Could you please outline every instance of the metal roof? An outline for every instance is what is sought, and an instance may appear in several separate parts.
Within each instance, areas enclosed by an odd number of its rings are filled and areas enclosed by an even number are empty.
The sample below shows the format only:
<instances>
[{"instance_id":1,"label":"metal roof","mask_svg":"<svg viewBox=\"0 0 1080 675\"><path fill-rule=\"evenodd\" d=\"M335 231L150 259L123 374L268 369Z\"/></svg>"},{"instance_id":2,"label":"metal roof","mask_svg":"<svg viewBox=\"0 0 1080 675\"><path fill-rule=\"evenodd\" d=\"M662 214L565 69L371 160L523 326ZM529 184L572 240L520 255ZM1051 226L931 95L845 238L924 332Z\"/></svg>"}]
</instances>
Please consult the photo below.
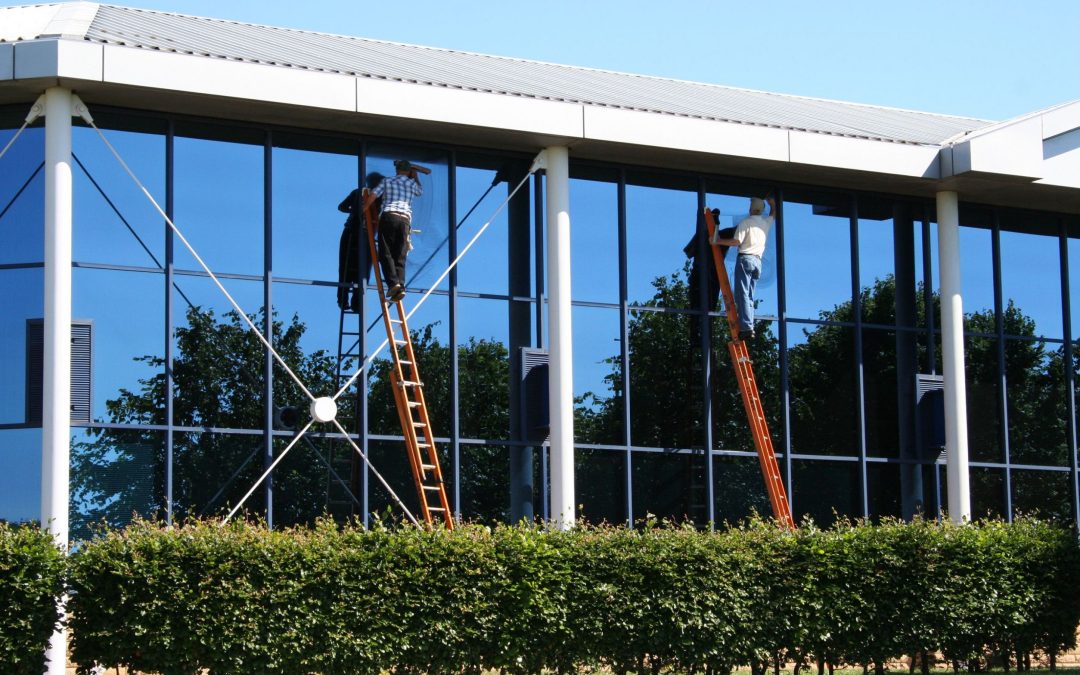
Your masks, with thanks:
<instances>
[{"instance_id":1,"label":"metal roof","mask_svg":"<svg viewBox=\"0 0 1080 675\"><path fill-rule=\"evenodd\" d=\"M992 124L983 120L771 93L714 85L382 41L103 4L85 3L98 9L83 38L98 43L318 71L444 87L753 125L913 144L938 145L951 138Z\"/></svg>"}]
</instances>

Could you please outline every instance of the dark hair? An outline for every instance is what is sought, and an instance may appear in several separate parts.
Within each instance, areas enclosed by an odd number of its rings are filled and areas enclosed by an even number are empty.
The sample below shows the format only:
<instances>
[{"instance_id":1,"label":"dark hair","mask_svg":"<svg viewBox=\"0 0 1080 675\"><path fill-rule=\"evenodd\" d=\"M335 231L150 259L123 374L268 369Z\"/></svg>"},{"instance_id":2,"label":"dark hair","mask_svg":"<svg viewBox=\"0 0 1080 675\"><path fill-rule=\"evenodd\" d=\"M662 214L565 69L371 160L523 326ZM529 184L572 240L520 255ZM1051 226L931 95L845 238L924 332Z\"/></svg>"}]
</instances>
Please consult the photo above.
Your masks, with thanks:
<instances>
[{"instance_id":1,"label":"dark hair","mask_svg":"<svg viewBox=\"0 0 1080 675\"><path fill-rule=\"evenodd\" d=\"M370 172L365 178L364 185L369 189L374 189L384 179L383 175L377 172Z\"/></svg>"}]
</instances>

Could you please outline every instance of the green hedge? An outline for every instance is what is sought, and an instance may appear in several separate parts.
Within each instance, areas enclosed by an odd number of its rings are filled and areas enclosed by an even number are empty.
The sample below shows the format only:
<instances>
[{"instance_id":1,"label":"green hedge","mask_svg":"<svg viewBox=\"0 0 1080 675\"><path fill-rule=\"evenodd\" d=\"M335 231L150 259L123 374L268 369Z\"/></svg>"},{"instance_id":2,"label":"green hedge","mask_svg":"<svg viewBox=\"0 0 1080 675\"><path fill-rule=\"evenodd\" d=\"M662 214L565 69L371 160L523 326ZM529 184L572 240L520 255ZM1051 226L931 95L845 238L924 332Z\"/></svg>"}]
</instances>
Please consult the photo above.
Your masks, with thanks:
<instances>
[{"instance_id":1,"label":"green hedge","mask_svg":"<svg viewBox=\"0 0 1080 675\"><path fill-rule=\"evenodd\" d=\"M841 524L825 532L806 526L791 535L760 521L713 535L675 526L638 529L581 527L569 533L523 527L463 527L453 532L408 529L341 530L326 522L312 530L267 531L256 526L197 523L169 529L142 522L84 545L70 560L72 649L77 662L163 673L269 673L479 672L482 667L522 673L603 665L617 672L721 672L747 664L759 671L776 655L809 663L881 665L902 655L939 651L960 662L990 654L1054 653L1073 646L1080 615L1080 552L1074 532L1037 520L957 526L928 523Z\"/></svg>"},{"instance_id":2,"label":"green hedge","mask_svg":"<svg viewBox=\"0 0 1080 675\"><path fill-rule=\"evenodd\" d=\"M64 556L54 545L50 536L31 526L15 526L0 522L0 672L16 674L43 672L46 648L49 638L58 624L59 615L57 602L63 587Z\"/></svg>"}]
</instances>

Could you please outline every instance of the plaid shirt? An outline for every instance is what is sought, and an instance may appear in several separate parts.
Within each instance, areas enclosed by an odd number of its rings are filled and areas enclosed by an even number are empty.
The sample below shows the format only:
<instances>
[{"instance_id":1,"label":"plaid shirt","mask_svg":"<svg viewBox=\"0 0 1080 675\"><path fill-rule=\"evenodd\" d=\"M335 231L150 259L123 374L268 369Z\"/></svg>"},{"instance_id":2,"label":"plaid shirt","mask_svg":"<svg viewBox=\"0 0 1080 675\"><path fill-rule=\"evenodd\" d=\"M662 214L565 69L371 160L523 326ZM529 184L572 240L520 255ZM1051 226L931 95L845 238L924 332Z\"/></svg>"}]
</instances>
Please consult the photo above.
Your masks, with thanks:
<instances>
[{"instance_id":1,"label":"plaid shirt","mask_svg":"<svg viewBox=\"0 0 1080 675\"><path fill-rule=\"evenodd\" d=\"M374 190L374 196L383 198L382 213L389 212L399 213L411 218L412 212L411 205L413 198L422 195L422 188L419 182L406 175L395 175L385 178Z\"/></svg>"}]
</instances>

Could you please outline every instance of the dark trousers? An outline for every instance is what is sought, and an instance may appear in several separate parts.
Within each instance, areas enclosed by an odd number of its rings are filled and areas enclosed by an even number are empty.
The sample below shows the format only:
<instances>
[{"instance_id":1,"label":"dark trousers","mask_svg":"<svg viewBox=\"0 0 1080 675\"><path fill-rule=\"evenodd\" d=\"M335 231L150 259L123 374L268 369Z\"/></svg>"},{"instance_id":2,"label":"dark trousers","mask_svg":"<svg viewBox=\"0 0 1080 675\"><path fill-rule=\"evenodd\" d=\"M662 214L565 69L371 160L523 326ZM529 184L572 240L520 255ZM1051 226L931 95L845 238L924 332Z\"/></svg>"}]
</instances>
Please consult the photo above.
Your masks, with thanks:
<instances>
[{"instance_id":1,"label":"dark trousers","mask_svg":"<svg viewBox=\"0 0 1080 675\"><path fill-rule=\"evenodd\" d=\"M339 243L339 267L337 299L339 307L346 309L349 305L349 284L359 284L362 278L365 283L369 280L372 265L367 238L367 233L365 228L354 226L350 223L343 228ZM358 304L359 288L353 291L354 304Z\"/></svg>"},{"instance_id":2,"label":"dark trousers","mask_svg":"<svg viewBox=\"0 0 1080 675\"><path fill-rule=\"evenodd\" d=\"M378 252L381 269L388 288L398 284L405 285L405 272L408 249L408 237L410 230L410 220L407 216L393 212L384 212L379 218L378 239Z\"/></svg>"}]
</instances>

